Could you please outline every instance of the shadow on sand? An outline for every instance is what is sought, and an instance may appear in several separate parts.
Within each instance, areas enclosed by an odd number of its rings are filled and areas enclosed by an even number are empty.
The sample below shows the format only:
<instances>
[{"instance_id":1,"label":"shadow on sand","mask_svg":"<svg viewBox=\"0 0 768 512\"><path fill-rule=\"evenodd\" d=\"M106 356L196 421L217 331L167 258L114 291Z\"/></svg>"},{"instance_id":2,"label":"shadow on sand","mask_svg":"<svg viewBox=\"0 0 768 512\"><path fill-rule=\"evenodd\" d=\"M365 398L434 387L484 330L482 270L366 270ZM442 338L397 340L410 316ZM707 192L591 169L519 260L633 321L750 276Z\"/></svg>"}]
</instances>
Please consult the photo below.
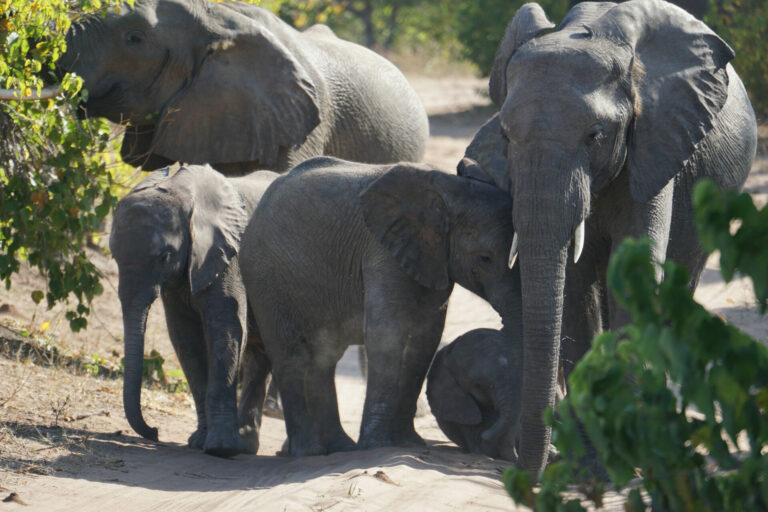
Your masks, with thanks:
<instances>
[{"instance_id":1,"label":"shadow on sand","mask_svg":"<svg viewBox=\"0 0 768 512\"><path fill-rule=\"evenodd\" d=\"M38 441L55 446L65 446L72 452L50 462L50 469L44 473L58 478L86 480L94 482L164 491L191 491L198 492L261 489L268 489L284 483L302 483L327 474L351 474L349 478L360 476L375 476L377 470L395 466L405 466L412 469L437 471L447 476L481 476L500 482L502 472L508 463L481 456L462 453L458 448L433 441L422 447L410 448L382 448L364 452L342 452L324 456L301 457L257 456L241 455L231 459L217 458L179 444L154 442L121 433L100 433L82 429L73 429L18 423L6 423L16 436ZM40 461L0 459L0 468L15 471L26 470Z\"/></svg>"}]
</instances>

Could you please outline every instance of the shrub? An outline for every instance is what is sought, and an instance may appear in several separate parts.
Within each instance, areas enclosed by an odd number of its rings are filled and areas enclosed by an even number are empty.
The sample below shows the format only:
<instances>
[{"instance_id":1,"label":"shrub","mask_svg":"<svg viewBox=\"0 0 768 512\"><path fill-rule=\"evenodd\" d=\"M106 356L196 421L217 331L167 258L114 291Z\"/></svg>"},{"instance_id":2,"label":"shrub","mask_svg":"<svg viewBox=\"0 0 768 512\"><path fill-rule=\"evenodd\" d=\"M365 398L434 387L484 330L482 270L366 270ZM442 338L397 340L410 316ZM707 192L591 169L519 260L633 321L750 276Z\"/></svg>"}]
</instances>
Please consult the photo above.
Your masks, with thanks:
<instances>
[{"instance_id":1,"label":"shrub","mask_svg":"<svg viewBox=\"0 0 768 512\"><path fill-rule=\"evenodd\" d=\"M736 54L733 64L743 81L758 115L768 115L768 43L768 3L764 0L718 0L709 14L705 16L705 20L734 50Z\"/></svg>"},{"instance_id":2,"label":"shrub","mask_svg":"<svg viewBox=\"0 0 768 512\"><path fill-rule=\"evenodd\" d=\"M669 261L662 265L665 275L660 284L655 281L649 241L626 241L621 245L608 266L608 284L620 304L630 312L634 322L620 331L601 334L569 378L569 395L558 405L558 419L551 413L546 420L553 426L553 440L564 459L547 467L536 491L529 474L509 468L503 478L512 497L539 510L585 510L580 502L583 498L600 507L604 486L579 469L578 459L586 453L582 435L587 437L616 488L625 489L636 476L640 481L629 493L625 510L646 510L639 486L646 491L654 509L679 511L720 510L760 511L768 509L768 457L762 456L768 445L768 349L706 310L693 299L687 287L688 275L683 268ZM764 247L757 247L768 229L768 207L757 212L748 194L719 191L710 181L697 185L694 199L703 245L709 250L720 249L726 279L738 270L752 276L764 312L768 265ZM741 225L731 233L732 224L737 218Z\"/></svg>"},{"instance_id":3,"label":"shrub","mask_svg":"<svg viewBox=\"0 0 768 512\"><path fill-rule=\"evenodd\" d=\"M116 149L111 143L109 126L102 120L78 121L75 114L81 94L82 80L68 73L61 81L61 91L56 99L41 101L0 101L0 278L9 289L12 275L19 270L21 260L27 260L48 278L47 291L35 290L31 296L36 303L46 298L49 308L58 302L67 302L72 294L78 302L65 313L73 330L84 329L91 299L102 292L97 270L86 257L83 248L89 234L99 229L100 224L116 203L110 153ZM65 34L71 23L70 14L101 12L116 6L121 0L5 0L0 18L0 87L20 90L28 94L60 79L55 74L55 63L65 49Z\"/></svg>"}]
</instances>

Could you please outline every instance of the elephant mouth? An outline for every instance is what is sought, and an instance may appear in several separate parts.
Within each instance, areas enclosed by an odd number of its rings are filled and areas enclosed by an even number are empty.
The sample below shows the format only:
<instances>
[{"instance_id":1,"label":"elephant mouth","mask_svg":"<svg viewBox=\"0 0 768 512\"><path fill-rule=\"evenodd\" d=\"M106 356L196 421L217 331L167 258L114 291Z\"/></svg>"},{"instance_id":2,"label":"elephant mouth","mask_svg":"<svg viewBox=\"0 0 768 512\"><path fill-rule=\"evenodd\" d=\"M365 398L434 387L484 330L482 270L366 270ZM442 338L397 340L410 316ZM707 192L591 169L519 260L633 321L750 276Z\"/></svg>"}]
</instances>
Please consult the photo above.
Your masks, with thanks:
<instances>
[{"instance_id":1,"label":"elephant mouth","mask_svg":"<svg viewBox=\"0 0 768 512\"><path fill-rule=\"evenodd\" d=\"M105 87L95 88L96 92L100 89L104 91L93 94L89 94L88 100L80 104L77 114L79 119L85 119L91 117L105 117L111 121L118 123L124 123L127 119L120 110L120 105L123 94L119 81Z\"/></svg>"}]
</instances>

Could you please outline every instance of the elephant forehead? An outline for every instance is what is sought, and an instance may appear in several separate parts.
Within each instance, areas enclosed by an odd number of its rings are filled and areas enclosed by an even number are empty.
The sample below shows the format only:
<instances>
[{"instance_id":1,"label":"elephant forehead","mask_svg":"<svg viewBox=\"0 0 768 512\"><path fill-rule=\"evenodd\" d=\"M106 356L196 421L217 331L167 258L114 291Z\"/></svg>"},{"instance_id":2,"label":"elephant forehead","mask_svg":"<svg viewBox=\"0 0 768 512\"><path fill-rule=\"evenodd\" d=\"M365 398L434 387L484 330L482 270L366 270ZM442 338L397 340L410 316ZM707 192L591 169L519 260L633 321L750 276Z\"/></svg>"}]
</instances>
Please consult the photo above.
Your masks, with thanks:
<instances>
[{"instance_id":1,"label":"elephant forehead","mask_svg":"<svg viewBox=\"0 0 768 512\"><path fill-rule=\"evenodd\" d=\"M110 248L114 258L121 264L144 261L148 255L158 254L169 245L169 241L156 226L138 225L130 226L113 233L110 242Z\"/></svg>"},{"instance_id":2,"label":"elephant forehead","mask_svg":"<svg viewBox=\"0 0 768 512\"><path fill-rule=\"evenodd\" d=\"M508 84L512 87L517 83L526 84L529 88L532 83L539 89L571 89L583 93L588 93L598 88L613 77L618 78L622 73L621 59L616 58L623 53L617 51L616 47L603 41L577 39L572 41L560 36L555 38L546 37L513 56L507 69Z\"/></svg>"},{"instance_id":3,"label":"elephant forehead","mask_svg":"<svg viewBox=\"0 0 768 512\"><path fill-rule=\"evenodd\" d=\"M125 199L118 205L112 230L122 231L133 230L142 230L147 233L154 231L181 231L183 227L180 209L170 197L151 197L159 195L154 190L147 194L137 194L138 197L130 197Z\"/></svg>"}]
</instances>

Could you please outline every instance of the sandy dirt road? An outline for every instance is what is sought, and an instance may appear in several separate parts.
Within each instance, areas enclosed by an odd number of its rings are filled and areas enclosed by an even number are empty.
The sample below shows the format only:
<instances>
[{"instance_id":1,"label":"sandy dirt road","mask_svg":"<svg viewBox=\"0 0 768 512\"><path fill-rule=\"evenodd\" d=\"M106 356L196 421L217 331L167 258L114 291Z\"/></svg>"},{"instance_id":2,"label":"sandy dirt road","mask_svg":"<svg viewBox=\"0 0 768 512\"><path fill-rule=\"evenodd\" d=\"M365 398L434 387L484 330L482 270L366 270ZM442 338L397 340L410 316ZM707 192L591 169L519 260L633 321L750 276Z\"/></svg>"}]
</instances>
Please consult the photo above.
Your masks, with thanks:
<instances>
[{"instance_id":1,"label":"sandy dirt road","mask_svg":"<svg viewBox=\"0 0 768 512\"><path fill-rule=\"evenodd\" d=\"M265 417L259 456L218 459L185 447L186 438L194 428L194 414L188 393L169 394L158 390L144 390L144 411L150 425L159 426L161 444L138 439L122 416L121 381L75 376L63 370L43 368L0 358L0 449L0 499L10 497L10 502L0 502L0 510L251 510L496 510L515 510L515 506L502 490L501 475L506 463L462 453L446 440L429 413L416 419L417 429L428 445L416 450L384 449L294 459L275 456L285 438L283 422ZM117 270L110 258L94 252L93 258L106 277L105 293L96 301L89 331L76 335L68 332L60 310L47 311L33 304L28 294L40 284L40 278L27 270L14 280L13 290L0 292L0 318L34 326L49 322L62 344L83 355L96 353L117 359L122 352L120 311L116 295ZM426 160L447 170L453 169L475 131L492 112L484 93L487 81L465 76L435 78L412 76L411 80L430 114L431 134ZM739 279L726 286L719 277L716 255L709 261L696 299L764 342L768 337L768 324L756 314L748 282ZM450 299L444 342L478 326L500 327L499 317L484 301L459 288ZM343 428L356 439L365 390L353 352L347 352L336 371ZM146 351L157 349L166 359L168 368L178 367L165 331L162 309L158 303L150 315ZM763 152L747 187L763 205L768 193L768 162ZM609 509L621 509L615 496L607 504Z\"/></svg>"}]
</instances>

